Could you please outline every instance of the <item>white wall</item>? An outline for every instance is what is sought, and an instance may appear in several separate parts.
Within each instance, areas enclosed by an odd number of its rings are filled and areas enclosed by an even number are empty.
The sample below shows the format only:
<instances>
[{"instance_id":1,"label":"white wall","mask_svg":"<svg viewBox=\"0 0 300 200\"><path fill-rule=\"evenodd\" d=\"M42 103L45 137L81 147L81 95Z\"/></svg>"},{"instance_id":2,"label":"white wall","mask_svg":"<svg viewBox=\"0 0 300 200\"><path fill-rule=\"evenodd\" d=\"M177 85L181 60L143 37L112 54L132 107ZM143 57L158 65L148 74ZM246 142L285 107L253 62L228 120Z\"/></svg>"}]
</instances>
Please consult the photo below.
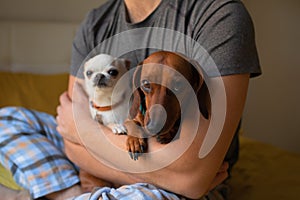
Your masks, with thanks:
<instances>
[{"instance_id":1,"label":"white wall","mask_svg":"<svg viewBox=\"0 0 300 200\"><path fill-rule=\"evenodd\" d=\"M97 7L107 0L0 0L0 20L21 20L28 21L26 20L35 21L51 21L74 22L80 22L91 8Z\"/></svg>"},{"instance_id":2,"label":"white wall","mask_svg":"<svg viewBox=\"0 0 300 200\"><path fill-rule=\"evenodd\" d=\"M24 72L45 73L49 74L67 72L69 71L72 42L79 23L83 20L87 12L93 8L99 6L103 1L96 0L92 1L72 0L64 0L60 1L56 0L0 0L0 70L18 72Z\"/></svg>"},{"instance_id":3,"label":"white wall","mask_svg":"<svg viewBox=\"0 0 300 200\"><path fill-rule=\"evenodd\" d=\"M300 0L243 0L253 18L256 29L257 47L258 47L263 74L261 77L252 80L251 82L247 105L245 112L243 127L245 135L262 141L267 142L292 151L300 152L300 91L299 87L300 63L300 25Z\"/></svg>"},{"instance_id":4,"label":"white wall","mask_svg":"<svg viewBox=\"0 0 300 200\"><path fill-rule=\"evenodd\" d=\"M253 18L256 29L257 46L259 51L263 74L261 77L251 80L251 84L244 116L243 127L245 135L262 141L267 142L292 151L300 152L300 93L299 84L297 80L300 73L300 56L299 52L300 44L300 0L244 0L245 3ZM79 23L90 9L96 7L101 4L104 0L6 0L0 0L0 20L33 21L58 21Z\"/></svg>"}]
</instances>

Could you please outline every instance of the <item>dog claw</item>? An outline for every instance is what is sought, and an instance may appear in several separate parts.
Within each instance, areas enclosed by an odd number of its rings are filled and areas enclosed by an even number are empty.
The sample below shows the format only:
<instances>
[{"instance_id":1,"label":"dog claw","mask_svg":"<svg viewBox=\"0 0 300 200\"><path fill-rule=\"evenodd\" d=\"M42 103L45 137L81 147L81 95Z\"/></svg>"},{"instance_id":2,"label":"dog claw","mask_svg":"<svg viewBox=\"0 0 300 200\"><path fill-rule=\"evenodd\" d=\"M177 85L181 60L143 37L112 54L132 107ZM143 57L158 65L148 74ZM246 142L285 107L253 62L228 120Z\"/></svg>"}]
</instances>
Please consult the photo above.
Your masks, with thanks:
<instances>
[{"instance_id":1,"label":"dog claw","mask_svg":"<svg viewBox=\"0 0 300 200\"><path fill-rule=\"evenodd\" d=\"M109 126L114 134L126 134L127 132L126 127L124 125L120 124L111 124L107 125Z\"/></svg>"},{"instance_id":2,"label":"dog claw","mask_svg":"<svg viewBox=\"0 0 300 200\"><path fill-rule=\"evenodd\" d=\"M133 155L132 152L128 152L128 154L129 154L131 159L133 159Z\"/></svg>"},{"instance_id":3,"label":"dog claw","mask_svg":"<svg viewBox=\"0 0 300 200\"><path fill-rule=\"evenodd\" d=\"M138 160L139 157L142 156L143 153L146 152L147 148L147 144L145 143L145 139L141 138L138 138L128 135L127 142L126 146L131 159L136 160Z\"/></svg>"},{"instance_id":4,"label":"dog claw","mask_svg":"<svg viewBox=\"0 0 300 200\"><path fill-rule=\"evenodd\" d=\"M140 155L140 153L135 153L135 160L138 160L138 158Z\"/></svg>"},{"instance_id":5,"label":"dog claw","mask_svg":"<svg viewBox=\"0 0 300 200\"><path fill-rule=\"evenodd\" d=\"M135 152L128 152L128 154L129 154L131 159L135 161L138 160L138 159L141 154L142 153L137 152L133 153Z\"/></svg>"}]
</instances>

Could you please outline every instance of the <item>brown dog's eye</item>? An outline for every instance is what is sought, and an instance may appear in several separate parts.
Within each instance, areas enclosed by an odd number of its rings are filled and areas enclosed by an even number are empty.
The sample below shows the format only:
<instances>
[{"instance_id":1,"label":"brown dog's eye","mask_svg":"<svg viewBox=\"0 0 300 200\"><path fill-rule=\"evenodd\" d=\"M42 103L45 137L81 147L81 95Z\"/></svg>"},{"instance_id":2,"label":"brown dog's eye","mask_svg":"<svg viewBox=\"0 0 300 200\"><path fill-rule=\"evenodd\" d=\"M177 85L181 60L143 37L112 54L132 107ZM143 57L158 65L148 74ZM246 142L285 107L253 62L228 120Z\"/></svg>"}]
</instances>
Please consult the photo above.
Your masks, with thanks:
<instances>
[{"instance_id":1,"label":"brown dog's eye","mask_svg":"<svg viewBox=\"0 0 300 200\"><path fill-rule=\"evenodd\" d=\"M142 83L141 87L144 92L149 93L150 93L151 89L151 85L149 81L147 80L143 80Z\"/></svg>"},{"instance_id":2,"label":"brown dog's eye","mask_svg":"<svg viewBox=\"0 0 300 200\"><path fill-rule=\"evenodd\" d=\"M182 81L178 81L174 83L173 88L174 92L177 93L183 90L184 86L183 82Z\"/></svg>"},{"instance_id":3,"label":"brown dog's eye","mask_svg":"<svg viewBox=\"0 0 300 200\"><path fill-rule=\"evenodd\" d=\"M117 76L119 72L117 70L113 69L112 69L108 71L108 74L111 76Z\"/></svg>"},{"instance_id":4,"label":"brown dog's eye","mask_svg":"<svg viewBox=\"0 0 300 200\"><path fill-rule=\"evenodd\" d=\"M93 73L93 71L89 70L87 72L86 70L86 75L87 77L91 77L91 76Z\"/></svg>"}]
</instances>

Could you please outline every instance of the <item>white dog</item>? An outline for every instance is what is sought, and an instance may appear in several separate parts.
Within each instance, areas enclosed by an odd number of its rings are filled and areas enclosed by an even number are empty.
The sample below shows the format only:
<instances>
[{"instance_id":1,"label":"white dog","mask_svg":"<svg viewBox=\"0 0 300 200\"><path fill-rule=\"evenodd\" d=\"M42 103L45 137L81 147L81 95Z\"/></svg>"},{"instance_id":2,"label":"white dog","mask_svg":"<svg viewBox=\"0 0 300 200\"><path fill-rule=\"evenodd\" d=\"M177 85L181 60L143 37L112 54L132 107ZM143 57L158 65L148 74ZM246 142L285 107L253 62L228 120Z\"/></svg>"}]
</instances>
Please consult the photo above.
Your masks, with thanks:
<instances>
[{"instance_id":1,"label":"white dog","mask_svg":"<svg viewBox=\"0 0 300 200\"><path fill-rule=\"evenodd\" d=\"M128 94L130 94L129 83L123 84L124 87L120 89L114 90L116 84L120 79L129 69L130 65L129 61L123 59L115 58L110 55L104 54L100 54L94 57L93 57L86 62L84 66L85 86L86 91L89 97L90 107L90 111L93 118L104 125L110 128L113 132L117 134L126 133L126 129L123 123L128 115L128 102L125 101Z\"/></svg>"}]
</instances>

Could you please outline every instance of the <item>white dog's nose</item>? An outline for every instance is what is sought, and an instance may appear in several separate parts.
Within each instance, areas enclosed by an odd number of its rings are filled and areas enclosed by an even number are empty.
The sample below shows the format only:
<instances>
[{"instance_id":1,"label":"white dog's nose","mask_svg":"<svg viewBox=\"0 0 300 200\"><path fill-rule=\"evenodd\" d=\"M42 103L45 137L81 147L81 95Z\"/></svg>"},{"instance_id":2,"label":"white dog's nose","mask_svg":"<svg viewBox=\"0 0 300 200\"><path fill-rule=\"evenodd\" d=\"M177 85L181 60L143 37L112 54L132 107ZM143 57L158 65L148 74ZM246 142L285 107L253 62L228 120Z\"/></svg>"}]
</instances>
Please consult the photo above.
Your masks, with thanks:
<instances>
[{"instance_id":1,"label":"white dog's nose","mask_svg":"<svg viewBox=\"0 0 300 200\"><path fill-rule=\"evenodd\" d=\"M94 79L94 86L100 86L98 87L105 86L106 86L106 79L105 75L104 75L100 73L96 75Z\"/></svg>"}]
</instances>

